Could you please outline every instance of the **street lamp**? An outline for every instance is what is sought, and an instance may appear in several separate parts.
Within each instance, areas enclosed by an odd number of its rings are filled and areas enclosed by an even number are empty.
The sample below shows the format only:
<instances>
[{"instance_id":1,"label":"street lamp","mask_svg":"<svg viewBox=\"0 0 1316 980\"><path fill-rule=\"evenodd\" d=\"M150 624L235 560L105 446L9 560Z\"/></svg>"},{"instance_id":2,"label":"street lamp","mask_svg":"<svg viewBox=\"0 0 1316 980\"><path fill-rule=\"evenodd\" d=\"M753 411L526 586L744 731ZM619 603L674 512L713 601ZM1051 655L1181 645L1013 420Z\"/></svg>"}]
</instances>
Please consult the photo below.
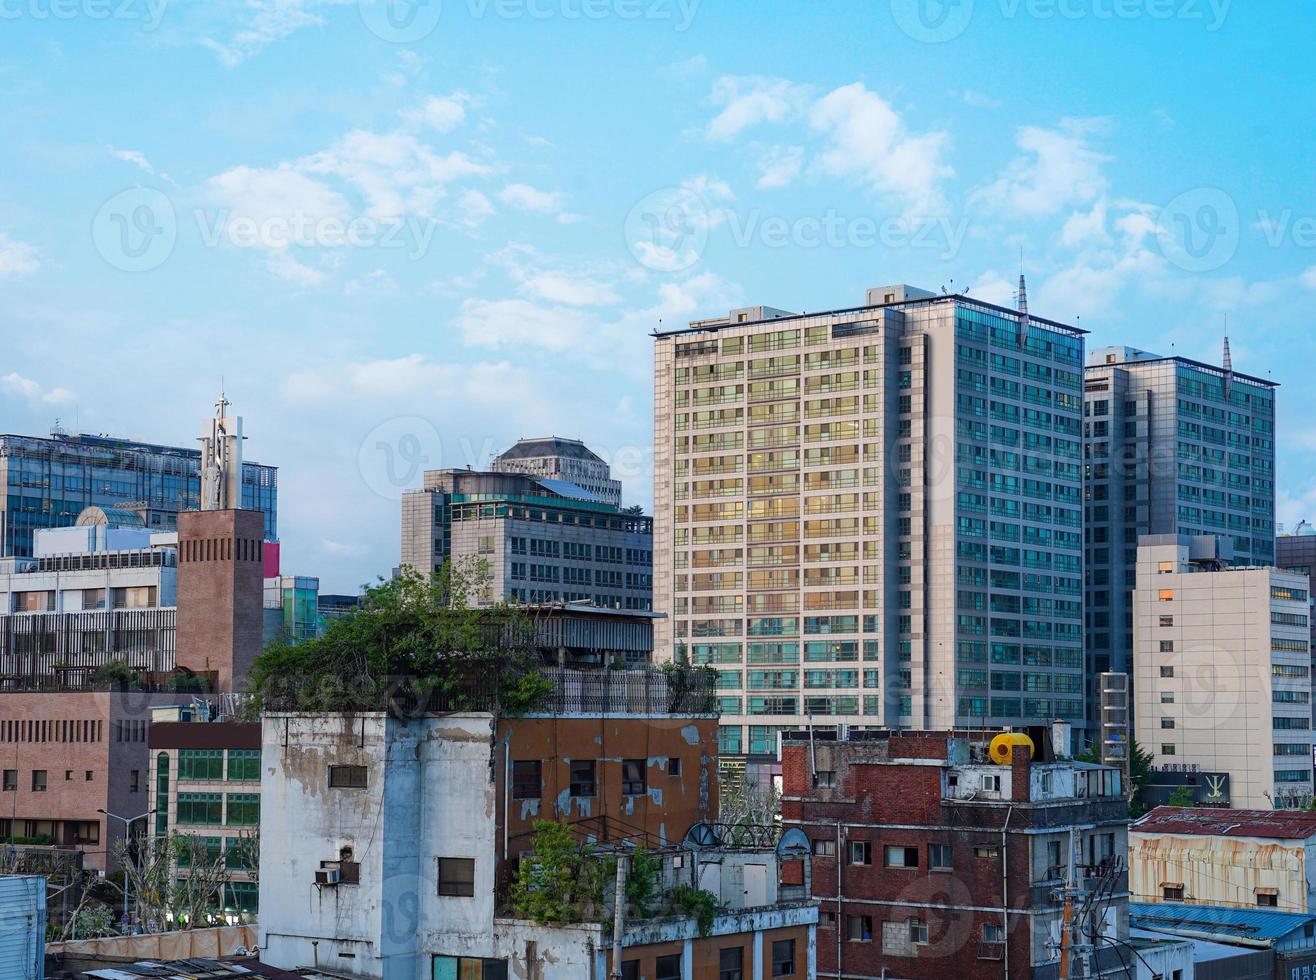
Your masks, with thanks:
<instances>
[{"instance_id":1,"label":"street lamp","mask_svg":"<svg viewBox=\"0 0 1316 980\"><path fill-rule=\"evenodd\" d=\"M97 812L114 819L122 821L125 826L125 841L129 841L131 825L137 821L151 816L156 812L155 807L133 818L127 818L111 812L103 808L98 808ZM131 880L125 869L123 893L123 916L125 927L128 921L129 891Z\"/></svg>"}]
</instances>

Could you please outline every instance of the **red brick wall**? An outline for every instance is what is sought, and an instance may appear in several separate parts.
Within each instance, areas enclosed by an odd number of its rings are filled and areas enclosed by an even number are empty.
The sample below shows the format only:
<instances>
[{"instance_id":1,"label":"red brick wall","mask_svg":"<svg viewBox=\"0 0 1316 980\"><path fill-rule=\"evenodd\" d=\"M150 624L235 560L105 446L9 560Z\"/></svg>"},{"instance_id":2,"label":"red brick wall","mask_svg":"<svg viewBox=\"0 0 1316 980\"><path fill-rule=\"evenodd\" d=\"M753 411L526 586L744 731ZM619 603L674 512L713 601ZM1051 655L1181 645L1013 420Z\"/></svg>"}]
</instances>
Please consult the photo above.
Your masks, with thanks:
<instances>
[{"instance_id":1,"label":"red brick wall","mask_svg":"<svg viewBox=\"0 0 1316 980\"><path fill-rule=\"evenodd\" d=\"M263 621L262 541L264 532L263 516L259 511L229 510L184 512L178 516L179 546L176 659L179 666L200 674L214 673L218 691L238 690L252 662L260 652Z\"/></svg>"}]
</instances>

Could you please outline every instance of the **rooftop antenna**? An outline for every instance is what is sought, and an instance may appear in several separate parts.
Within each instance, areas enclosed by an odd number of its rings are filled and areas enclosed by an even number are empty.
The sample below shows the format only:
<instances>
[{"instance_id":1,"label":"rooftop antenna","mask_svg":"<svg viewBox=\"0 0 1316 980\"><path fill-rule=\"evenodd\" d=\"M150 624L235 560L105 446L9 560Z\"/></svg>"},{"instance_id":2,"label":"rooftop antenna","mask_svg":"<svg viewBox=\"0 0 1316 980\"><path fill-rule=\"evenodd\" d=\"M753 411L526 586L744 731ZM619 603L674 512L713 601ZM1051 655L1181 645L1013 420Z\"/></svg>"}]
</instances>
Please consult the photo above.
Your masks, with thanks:
<instances>
[{"instance_id":1,"label":"rooftop antenna","mask_svg":"<svg viewBox=\"0 0 1316 980\"><path fill-rule=\"evenodd\" d=\"M1026 345L1028 338L1030 322L1025 276L1023 268L1023 251L1021 245L1020 254L1020 270L1018 286L1016 297L1016 307L1019 313L1019 317L1021 337L1021 342Z\"/></svg>"},{"instance_id":2,"label":"rooftop antenna","mask_svg":"<svg viewBox=\"0 0 1316 980\"><path fill-rule=\"evenodd\" d=\"M1223 338L1222 365L1225 374L1224 383L1224 391L1227 398L1230 395L1233 373L1231 352L1227 332ZM1226 331L1227 329L1227 313L1225 319Z\"/></svg>"}]
</instances>

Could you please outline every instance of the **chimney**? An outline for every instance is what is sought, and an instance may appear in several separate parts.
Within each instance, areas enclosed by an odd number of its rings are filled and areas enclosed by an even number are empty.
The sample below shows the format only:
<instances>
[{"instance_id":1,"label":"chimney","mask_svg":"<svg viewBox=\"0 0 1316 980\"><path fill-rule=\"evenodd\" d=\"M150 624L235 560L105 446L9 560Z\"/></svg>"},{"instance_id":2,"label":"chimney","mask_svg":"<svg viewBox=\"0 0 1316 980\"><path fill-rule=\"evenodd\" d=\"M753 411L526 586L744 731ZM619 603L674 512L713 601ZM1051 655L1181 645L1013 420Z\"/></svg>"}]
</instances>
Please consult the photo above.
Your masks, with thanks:
<instances>
[{"instance_id":1,"label":"chimney","mask_svg":"<svg viewBox=\"0 0 1316 980\"><path fill-rule=\"evenodd\" d=\"M1016 802L1027 802L1030 798L1030 780L1031 766L1030 749L1028 745L1014 744L1012 748L1011 757L1011 770L1012 774L1011 789L1011 801Z\"/></svg>"}]
</instances>

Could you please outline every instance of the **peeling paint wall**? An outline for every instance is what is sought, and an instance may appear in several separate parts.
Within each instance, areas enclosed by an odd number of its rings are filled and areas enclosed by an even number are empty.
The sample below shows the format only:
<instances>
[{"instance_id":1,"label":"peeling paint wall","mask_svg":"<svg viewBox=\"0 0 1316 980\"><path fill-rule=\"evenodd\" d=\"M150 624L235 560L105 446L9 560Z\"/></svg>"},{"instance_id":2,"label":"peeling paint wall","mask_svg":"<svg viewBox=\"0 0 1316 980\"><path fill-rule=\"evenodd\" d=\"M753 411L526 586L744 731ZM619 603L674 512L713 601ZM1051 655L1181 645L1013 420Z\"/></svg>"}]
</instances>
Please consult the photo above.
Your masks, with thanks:
<instances>
[{"instance_id":1,"label":"peeling paint wall","mask_svg":"<svg viewBox=\"0 0 1316 980\"><path fill-rule=\"evenodd\" d=\"M1305 912L1311 909L1311 893L1307 878L1305 842L1246 837L1157 834L1133 831L1129 835L1130 891L1136 901L1162 901L1165 883L1183 883L1185 901L1253 908L1257 906L1257 889L1275 889L1278 894L1278 911Z\"/></svg>"}]
</instances>

